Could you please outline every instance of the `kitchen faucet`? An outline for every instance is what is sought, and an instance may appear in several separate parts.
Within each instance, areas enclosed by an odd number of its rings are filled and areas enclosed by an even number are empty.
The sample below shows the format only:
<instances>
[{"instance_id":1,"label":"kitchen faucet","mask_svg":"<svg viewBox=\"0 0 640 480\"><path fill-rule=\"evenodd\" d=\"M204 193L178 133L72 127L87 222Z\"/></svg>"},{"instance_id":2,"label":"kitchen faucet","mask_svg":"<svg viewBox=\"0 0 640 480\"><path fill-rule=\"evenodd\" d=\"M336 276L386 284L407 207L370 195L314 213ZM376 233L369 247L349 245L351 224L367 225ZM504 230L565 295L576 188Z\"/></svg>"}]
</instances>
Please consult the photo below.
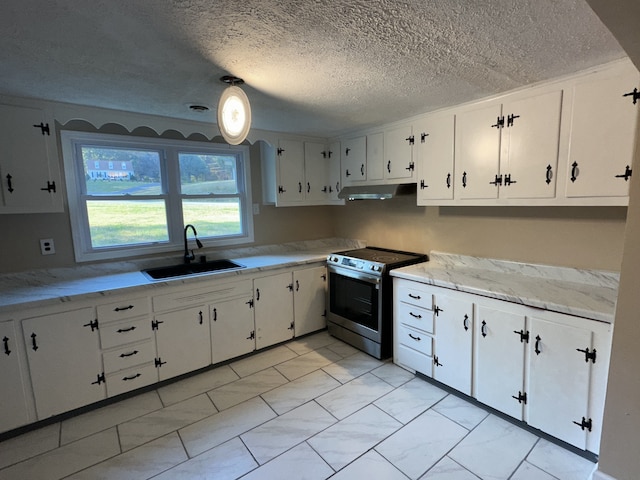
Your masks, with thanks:
<instances>
[{"instance_id":1,"label":"kitchen faucet","mask_svg":"<svg viewBox=\"0 0 640 480\"><path fill-rule=\"evenodd\" d=\"M188 249L187 232L190 227L193 232L196 243L198 248L202 248L204 246L201 242L197 237L197 232L194 226L190 224L187 224L184 229L184 246L185 250L184 257L184 263L188 264L195 259L195 255L193 251Z\"/></svg>"}]
</instances>

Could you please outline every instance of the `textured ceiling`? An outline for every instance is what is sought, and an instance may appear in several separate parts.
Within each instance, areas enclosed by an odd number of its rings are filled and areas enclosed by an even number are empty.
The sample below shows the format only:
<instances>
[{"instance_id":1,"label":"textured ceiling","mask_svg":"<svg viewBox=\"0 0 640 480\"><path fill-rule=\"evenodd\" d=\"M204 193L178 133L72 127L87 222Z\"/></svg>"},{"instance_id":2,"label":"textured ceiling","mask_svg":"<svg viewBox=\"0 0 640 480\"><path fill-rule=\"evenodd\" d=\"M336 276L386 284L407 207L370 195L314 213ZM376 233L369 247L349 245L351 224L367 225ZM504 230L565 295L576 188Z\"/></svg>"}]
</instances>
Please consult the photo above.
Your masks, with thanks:
<instances>
[{"instance_id":1,"label":"textured ceiling","mask_svg":"<svg viewBox=\"0 0 640 480\"><path fill-rule=\"evenodd\" d=\"M245 79L245 90L252 103L255 128L329 136L347 130L388 122L577 71L625 56L617 42L583 0L334 0L92 0L3 0L0 19L0 93L105 107L172 117L214 121L217 100L224 86L218 79L228 73ZM186 106L192 103L208 105L212 111L203 114L191 113Z\"/></svg>"}]
</instances>

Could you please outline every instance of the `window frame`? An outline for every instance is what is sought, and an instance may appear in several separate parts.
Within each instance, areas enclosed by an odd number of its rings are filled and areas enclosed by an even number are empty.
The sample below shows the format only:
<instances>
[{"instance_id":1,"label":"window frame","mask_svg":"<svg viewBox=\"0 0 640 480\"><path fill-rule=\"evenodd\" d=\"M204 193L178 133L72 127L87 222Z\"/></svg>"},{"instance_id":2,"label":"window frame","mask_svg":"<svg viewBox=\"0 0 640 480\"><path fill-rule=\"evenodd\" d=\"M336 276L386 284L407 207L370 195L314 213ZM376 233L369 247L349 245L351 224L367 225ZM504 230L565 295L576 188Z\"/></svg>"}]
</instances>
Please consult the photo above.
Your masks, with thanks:
<instances>
[{"instance_id":1,"label":"window frame","mask_svg":"<svg viewBox=\"0 0 640 480\"><path fill-rule=\"evenodd\" d=\"M125 258L170 252L179 252L184 249L182 203L184 196L181 191L180 171L178 159L180 153L191 153L231 155L236 157L237 180L242 234L213 237L198 236L205 248L247 244L254 241L253 215L251 191L250 152L248 147L197 141L181 140L62 130L60 134L75 259L79 262ZM128 199L132 201L154 198L164 199L167 219L168 238L166 242L149 243L107 247L92 247L87 209L87 200L114 200L114 196L86 195L83 160L80 153L81 146L87 146L139 149L158 151L160 162L162 193L158 195L150 195L139 198L132 196ZM223 194L219 198L229 198L230 194Z\"/></svg>"}]
</instances>

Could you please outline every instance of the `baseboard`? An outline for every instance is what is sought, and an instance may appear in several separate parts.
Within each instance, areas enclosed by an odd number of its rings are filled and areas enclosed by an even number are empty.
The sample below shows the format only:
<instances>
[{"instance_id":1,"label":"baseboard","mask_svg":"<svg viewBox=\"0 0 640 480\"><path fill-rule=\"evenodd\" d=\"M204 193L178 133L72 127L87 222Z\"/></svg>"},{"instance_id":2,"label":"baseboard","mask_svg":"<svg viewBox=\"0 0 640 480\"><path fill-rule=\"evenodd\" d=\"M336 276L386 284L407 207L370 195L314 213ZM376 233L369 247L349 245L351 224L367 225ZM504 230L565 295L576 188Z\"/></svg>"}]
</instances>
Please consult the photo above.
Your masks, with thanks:
<instances>
[{"instance_id":1,"label":"baseboard","mask_svg":"<svg viewBox=\"0 0 640 480\"><path fill-rule=\"evenodd\" d=\"M616 478L604 473L599 470L595 470L593 474L592 475L591 480L616 480Z\"/></svg>"}]
</instances>

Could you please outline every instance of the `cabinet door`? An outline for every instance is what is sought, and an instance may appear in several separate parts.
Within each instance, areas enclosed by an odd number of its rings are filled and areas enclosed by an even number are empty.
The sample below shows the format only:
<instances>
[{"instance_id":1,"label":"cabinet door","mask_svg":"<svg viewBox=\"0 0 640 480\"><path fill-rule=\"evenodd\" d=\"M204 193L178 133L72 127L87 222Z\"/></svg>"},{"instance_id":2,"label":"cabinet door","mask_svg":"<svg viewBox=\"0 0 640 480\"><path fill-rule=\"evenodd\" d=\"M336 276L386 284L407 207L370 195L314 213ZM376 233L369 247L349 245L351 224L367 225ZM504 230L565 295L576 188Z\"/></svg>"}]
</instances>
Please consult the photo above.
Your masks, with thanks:
<instances>
[{"instance_id":1,"label":"cabinet door","mask_svg":"<svg viewBox=\"0 0 640 480\"><path fill-rule=\"evenodd\" d=\"M359 172L362 176L361 180L365 180L369 183L374 183L377 181L383 180L384 176L384 134L381 132L375 134L367 135L366 142L366 162L364 170L361 168Z\"/></svg>"},{"instance_id":2,"label":"cabinet door","mask_svg":"<svg viewBox=\"0 0 640 480\"><path fill-rule=\"evenodd\" d=\"M412 125L405 125L384 132L384 175L386 179L409 179L413 178L414 172L413 149L414 141Z\"/></svg>"},{"instance_id":3,"label":"cabinet door","mask_svg":"<svg viewBox=\"0 0 640 480\"><path fill-rule=\"evenodd\" d=\"M4 105L0 105L0 144L2 152L0 156L0 170L3 201L6 211L24 213L61 211L61 189L57 159L53 157L55 150L55 135L54 126L46 120L43 111L37 109ZM41 124L50 128L48 134L40 128Z\"/></svg>"},{"instance_id":4,"label":"cabinet door","mask_svg":"<svg viewBox=\"0 0 640 480\"><path fill-rule=\"evenodd\" d=\"M106 397L104 374L102 370L98 330L90 327L95 319L95 312L92 307L78 310L22 320L23 333L27 347L27 353L38 418L42 419L93 403Z\"/></svg>"},{"instance_id":5,"label":"cabinet door","mask_svg":"<svg viewBox=\"0 0 640 480\"><path fill-rule=\"evenodd\" d=\"M212 363L214 364L255 351L255 337L254 314L252 307L252 298L248 296L232 300L218 302L210 306L211 330L211 345Z\"/></svg>"},{"instance_id":6,"label":"cabinet door","mask_svg":"<svg viewBox=\"0 0 640 480\"><path fill-rule=\"evenodd\" d=\"M0 410L0 433L28 423L29 419L27 410L23 376L21 370L15 327L13 321L0 322L0 341L2 342L0 353L0 384L2 388L0 392L0 403L2 407Z\"/></svg>"},{"instance_id":7,"label":"cabinet door","mask_svg":"<svg viewBox=\"0 0 640 480\"><path fill-rule=\"evenodd\" d=\"M555 198L556 173L557 168L560 128L560 117L562 98L562 91L557 91L503 104L505 125L502 129L501 149L502 150L500 172L503 178L503 186L499 189L501 198Z\"/></svg>"},{"instance_id":8,"label":"cabinet door","mask_svg":"<svg viewBox=\"0 0 640 480\"><path fill-rule=\"evenodd\" d=\"M367 140L365 136L345 140L342 144L342 167L343 175L342 179L343 185L357 184L362 181L366 180L366 170Z\"/></svg>"},{"instance_id":9,"label":"cabinet door","mask_svg":"<svg viewBox=\"0 0 640 480\"><path fill-rule=\"evenodd\" d=\"M164 314L156 315L154 320L157 324L156 334L157 354L156 363L158 367L160 381L202 368L211 364L210 328L207 307L199 306L188 309Z\"/></svg>"},{"instance_id":10,"label":"cabinet door","mask_svg":"<svg viewBox=\"0 0 640 480\"><path fill-rule=\"evenodd\" d=\"M418 205L422 205L431 200L454 200L454 136L455 118L453 114L448 114L443 116L429 117L422 120L415 125L415 138L416 160L418 172Z\"/></svg>"},{"instance_id":11,"label":"cabinet door","mask_svg":"<svg viewBox=\"0 0 640 480\"><path fill-rule=\"evenodd\" d=\"M294 284L294 307L295 335L299 336L303 335L326 328L326 283L327 275L325 266L310 268L295 271L293 274Z\"/></svg>"},{"instance_id":12,"label":"cabinet door","mask_svg":"<svg viewBox=\"0 0 640 480\"><path fill-rule=\"evenodd\" d=\"M292 275L290 271L262 278L254 279L254 294L256 341L256 348L260 349L293 338L294 332L293 297L293 290Z\"/></svg>"},{"instance_id":13,"label":"cabinet door","mask_svg":"<svg viewBox=\"0 0 640 480\"><path fill-rule=\"evenodd\" d=\"M591 362L585 362L585 353L578 351L592 348L592 335L591 331L533 318L531 322L530 351L530 366L528 396L528 423L534 427L542 430L581 449L586 449L587 432L573 422L581 423L582 417L588 417L588 408Z\"/></svg>"},{"instance_id":14,"label":"cabinet door","mask_svg":"<svg viewBox=\"0 0 640 480\"><path fill-rule=\"evenodd\" d=\"M497 120L501 115L501 105L492 105L478 109L461 113L456 116L455 147L456 177L456 195L461 199L494 199L498 197L498 186L491 183L499 173L500 135L500 128L495 127Z\"/></svg>"},{"instance_id":15,"label":"cabinet door","mask_svg":"<svg viewBox=\"0 0 640 480\"><path fill-rule=\"evenodd\" d=\"M303 188L307 204L321 204L326 203L328 196L329 161L328 157L329 151L324 144L304 142L304 159L305 181Z\"/></svg>"},{"instance_id":16,"label":"cabinet door","mask_svg":"<svg viewBox=\"0 0 640 480\"><path fill-rule=\"evenodd\" d=\"M329 196L329 201L334 202L342 202L338 197L341 187L341 147L339 142L335 142L330 145L329 150L329 180L328 184Z\"/></svg>"},{"instance_id":17,"label":"cabinet door","mask_svg":"<svg viewBox=\"0 0 640 480\"><path fill-rule=\"evenodd\" d=\"M627 196L629 187L628 177L624 175L627 167L631 168L632 163L637 119L640 104L634 104L631 96L622 96L640 86L638 72L631 66L628 73L624 72L608 78L601 78L576 85L574 89L574 96L571 117L571 126L569 156L567 170L566 193L567 197L614 196Z\"/></svg>"},{"instance_id":18,"label":"cabinet door","mask_svg":"<svg viewBox=\"0 0 640 480\"><path fill-rule=\"evenodd\" d=\"M278 176L278 190L277 199L278 205L299 204L303 202L304 198L304 150L302 141L284 140L280 140L277 152Z\"/></svg>"},{"instance_id":19,"label":"cabinet door","mask_svg":"<svg viewBox=\"0 0 640 480\"><path fill-rule=\"evenodd\" d=\"M525 329L525 318L521 315L499 310L478 304L476 320L476 367L475 398L480 401L504 413L521 420L523 419L523 403L518 400L519 395L524 393L524 366L525 344L521 342L520 336L514 333Z\"/></svg>"},{"instance_id":20,"label":"cabinet door","mask_svg":"<svg viewBox=\"0 0 640 480\"><path fill-rule=\"evenodd\" d=\"M467 395L471 395L473 336L473 304L467 301L455 300L443 295L437 294L435 300L436 304L435 313L435 347L433 375L435 379Z\"/></svg>"}]
</instances>

